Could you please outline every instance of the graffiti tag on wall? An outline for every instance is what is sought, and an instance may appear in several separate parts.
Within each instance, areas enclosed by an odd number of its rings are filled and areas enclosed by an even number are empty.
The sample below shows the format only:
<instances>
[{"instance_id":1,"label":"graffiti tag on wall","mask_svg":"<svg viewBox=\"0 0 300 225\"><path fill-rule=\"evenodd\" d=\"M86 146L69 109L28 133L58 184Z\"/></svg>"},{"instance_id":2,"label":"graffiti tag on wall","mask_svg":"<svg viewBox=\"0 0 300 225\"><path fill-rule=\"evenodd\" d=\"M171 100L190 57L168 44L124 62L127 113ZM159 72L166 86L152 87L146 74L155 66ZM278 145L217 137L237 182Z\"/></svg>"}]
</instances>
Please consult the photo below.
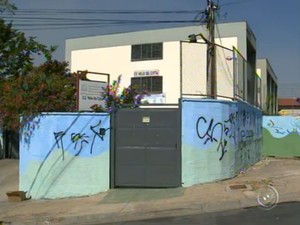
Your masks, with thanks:
<instances>
[{"instance_id":1,"label":"graffiti tag on wall","mask_svg":"<svg viewBox=\"0 0 300 225\"><path fill-rule=\"evenodd\" d=\"M217 151L220 151L221 153L219 160L222 160L224 156L227 151L227 146L228 142L230 139L234 141L235 144L236 142L236 136L235 132L236 126L236 119L237 113L232 113L234 114L230 114L229 118L227 120L221 121L215 121L215 119L214 118L208 119L203 116L199 117L196 123L196 130L198 138L203 141L204 146L208 143L217 143Z\"/></svg>"},{"instance_id":2,"label":"graffiti tag on wall","mask_svg":"<svg viewBox=\"0 0 300 225\"><path fill-rule=\"evenodd\" d=\"M24 133L22 133L21 143L20 143L22 151L22 162L20 166L21 171L25 171L27 167L32 160L37 160L44 161L48 159L50 155L60 153L62 160L65 160L67 156L93 157L97 156L109 150L109 141L110 134L106 131L110 130L110 122L109 117L105 116L83 115L79 114L71 115L51 115L44 115L35 119L39 121L39 128L34 130L34 135L31 135L29 142L25 137ZM27 149L26 153L22 150Z\"/></svg>"},{"instance_id":3,"label":"graffiti tag on wall","mask_svg":"<svg viewBox=\"0 0 300 225\"><path fill-rule=\"evenodd\" d=\"M90 136L85 133L74 133L74 132L70 134L70 139L73 144L73 149L76 151L75 156L78 156L81 152L83 148L85 145L89 145L90 144L90 153L91 155L93 152L94 145L96 138L98 138L102 141L104 141L104 136L107 130L111 129L109 128L102 128L101 125L101 119L99 122L94 125L90 126L90 130L92 131L92 138L91 145L89 142L89 140ZM59 131L57 132L53 132L54 137L56 146L62 150L62 157L64 160L64 150L65 152L64 145L64 138L69 138L66 135L66 131Z\"/></svg>"},{"instance_id":4,"label":"graffiti tag on wall","mask_svg":"<svg viewBox=\"0 0 300 225\"><path fill-rule=\"evenodd\" d=\"M237 152L239 158L241 163L243 163L247 167L257 161L258 161L261 154L262 144L262 115L258 111L251 108L251 107L240 104L239 107L239 130L238 128L239 134L239 138Z\"/></svg>"},{"instance_id":5,"label":"graffiti tag on wall","mask_svg":"<svg viewBox=\"0 0 300 225\"><path fill-rule=\"evenodd\" d=\"M54 198L68 196L75 196L88 195L91 193L97 193L102 190L107 190L108 186L109 162L107 156L109 151L110 137L110 132L105 132L110 130L110 117L108 114L80 113L64 113L60 114L56 113L49 114L40 117L39 128L34 130L34 135L31 135L29 142L25 138L21 138L20 147L21 156L20 165L20 186L22 190L26 190L28 195L34 198ZM82 168L94 168L87 173L82 171ZM61 189L68 186L68 190L62 194ZM105 179L100 178L100 173L104 175ZM29 149L27 144L30 143ZM80 184L81 180L84 184Z\"/></svg>"},{"instance_id":6,"label":"graffiti tag on wall","mask_svg":"<svg viewBox=\"0 0 300 225\"><path fill-rule=\"evenodd\" d=\"M221 153L219 159L221 161L224 157L228 149L228 144L230 143L243 153L240 153L240 157L244 160L251 161L251 151L254 151L254 149L260 149L260 145L262 141L261 116L254 111L244 109L240 107L239 110L229 114L228 118L223 120L219 120L211 116L203 115L199 117L196 122L196 130L197 136L201 141L201 145L205 146L209 144L216 143L216 151Z\"/></svg>"}]
</instances>

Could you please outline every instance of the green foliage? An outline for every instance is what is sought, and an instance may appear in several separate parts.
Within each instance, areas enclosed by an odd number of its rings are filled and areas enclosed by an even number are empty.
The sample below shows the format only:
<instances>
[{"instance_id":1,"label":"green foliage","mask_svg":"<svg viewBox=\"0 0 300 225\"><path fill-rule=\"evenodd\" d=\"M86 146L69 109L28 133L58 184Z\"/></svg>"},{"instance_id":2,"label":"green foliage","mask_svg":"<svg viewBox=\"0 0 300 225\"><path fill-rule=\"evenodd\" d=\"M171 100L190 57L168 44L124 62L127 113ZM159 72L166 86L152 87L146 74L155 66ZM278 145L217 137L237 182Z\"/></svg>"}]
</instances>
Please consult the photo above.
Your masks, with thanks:
<instances>
[{"instance_id":1,"label":"green foliage","mask_svg":"<svg viewBox=\"0 0 300 225\"><path fill-rule=\"evenodd\" d=\"M67 69L67 63L55 61L48 61L38 68L33 68L27 76L10 77L5 79L0 77L0 109L3 125L5 129L10 129L17 130L30 120L33 117L37 115L41 112L68 111L74 111L76 107L76 101L75 97L76 89L76 80L75 76L71 75ZM21 114L24 119L20 122L19 118Z\"/></svg>"},{"instance_id":2,"label":"green foliage","mask_svg":"<svg viewBox=\"0 0 300 225\"><path fill-rule=\"evenodd\" d=\"M56 48L52 47L49 48L44 45L39 43L32 37L27 38L24 33L14 29L11 23L7 23L2 19L0 17L0 77L4 78L12 76L18 76L27 75L29 71L33 69L35 55L44 55L45 59L51 61L52 59L52 54Z\"/></svg>"},{"instance_id":3,"label":"green foliage","mask_svg":"<svg viewBox=\"0 0 300 225\"><path fill-rule=\"evenodd\" d=\"M27 37L24 33L13 28L12 24L6 22L0 17L0 122L5 129L12 129L16 131L35 116L41 112L66 111L71 111L75 110L76 79L70 73L67 69L67 63L52 60L52 54L56 49L56 47L48 47L36 41L34 37ZM0 1L0 13L4 11L13 12L17 7L7 1ZM34 58L39 55L44 57L46 62L38 67L34 68ZM20 123L20 115L23 115L23 119Z\"/></svg>"},{"instance_id":4,"label":"green foliage","mask_svg":"<svg viewBox=\"0 0 300 225\"><path fill-rule=\"evenodd\" d=\"M17 8L14 4L12 4L7 0L0 0L0 13L1 13L5 11L13 12L18 9Z\"/></svg>"}]
</instances>

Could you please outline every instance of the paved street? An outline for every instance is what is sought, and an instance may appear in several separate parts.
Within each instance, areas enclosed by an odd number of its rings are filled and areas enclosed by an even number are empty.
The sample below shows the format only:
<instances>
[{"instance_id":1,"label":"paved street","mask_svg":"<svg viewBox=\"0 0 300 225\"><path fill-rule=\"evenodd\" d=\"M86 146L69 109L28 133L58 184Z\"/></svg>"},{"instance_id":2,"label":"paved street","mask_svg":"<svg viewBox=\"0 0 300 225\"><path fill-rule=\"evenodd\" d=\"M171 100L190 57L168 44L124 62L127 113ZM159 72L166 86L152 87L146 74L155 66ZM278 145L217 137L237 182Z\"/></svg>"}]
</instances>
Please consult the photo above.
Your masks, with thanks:
<instances>
[{"instance_id":1,"label":"paved street","mask_svg":"<svg viewBox=\"0 0 300 225\"><path fill-rule=\"evenodd\" d=\"M129 222L107 223L105 224L114 225L184 225L232 225L236 224L241 225L274 225L278 224L283 225L299 225L300 217L300 202L292 202L290 203L284 203L279 205L271 210L265 210L257 207L239 210L236 210L221 212L210 213L194 215L178 217L158 218L146 220L134 221Z\"/></svg>"}]
</instances>

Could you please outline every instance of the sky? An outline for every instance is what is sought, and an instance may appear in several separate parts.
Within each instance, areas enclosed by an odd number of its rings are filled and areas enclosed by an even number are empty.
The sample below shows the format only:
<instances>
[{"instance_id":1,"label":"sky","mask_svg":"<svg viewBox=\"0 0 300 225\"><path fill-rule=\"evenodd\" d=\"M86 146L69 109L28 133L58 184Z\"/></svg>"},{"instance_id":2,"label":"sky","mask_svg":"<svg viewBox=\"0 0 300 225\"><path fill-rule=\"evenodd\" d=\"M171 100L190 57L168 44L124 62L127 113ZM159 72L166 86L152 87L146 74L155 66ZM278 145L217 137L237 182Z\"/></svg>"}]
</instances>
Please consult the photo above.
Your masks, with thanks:
<instances>
[{"instance_id":1,"label":"sky","mask_svg":"<svg viewBox=\"0 0 300 225\"><path fill-rule=\"evenodd\" d=\"M20 18L14 22L17 28L25 32L27 36L35 36L39 42L49 46L54 45L59 46L53 57L59 60L64 60L65 39L113 33L191 25L196 25L195 19L201 18L196 16L206 8L206 0L50 0L11 0L18 8L17 13L9 18ZM218 23L246 21L256 36L257 58L267 58L278 78L279 86L279 97L300 97L300 0L214 0L220 7L217 19ZM169 21L164 23L158 22L148 22L155 21ZM128 20L135 20L135 23L129 23ZM144 22L136 22L140 19ZM25 20L24 17L30 18Z\"/></svg>"}]
</instances>

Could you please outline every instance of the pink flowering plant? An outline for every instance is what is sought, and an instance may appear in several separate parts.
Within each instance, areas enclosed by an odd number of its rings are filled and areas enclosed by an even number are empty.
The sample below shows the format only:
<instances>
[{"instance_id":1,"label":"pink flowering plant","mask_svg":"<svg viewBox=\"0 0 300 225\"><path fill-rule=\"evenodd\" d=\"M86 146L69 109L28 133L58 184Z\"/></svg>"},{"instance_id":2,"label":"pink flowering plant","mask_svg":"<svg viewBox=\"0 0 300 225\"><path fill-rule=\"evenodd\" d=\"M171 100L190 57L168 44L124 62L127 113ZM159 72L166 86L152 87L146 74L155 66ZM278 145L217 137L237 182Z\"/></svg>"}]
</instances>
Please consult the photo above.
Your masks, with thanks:
<instances>
[{"instance_id":1,"label":"pink flowering plant","mask_svg":"<svg viewBox=\"0 0 300 225\"><path fill-rule=\"evenodd\" d=\"M120 87L121 79L121 75L119 75L117 80L113 81L112 85L108 85L102 97L105 101L105 103L106 107L104 108L99 105L93 105L91 108L95 111L107 111L112 112L113 108L117 108L128 107L135 108L142 104L142 100L144 96L148 95L146 91L142 92L144 93L139 93L135 87L127 86L129 87L124 87L122 91L119 91Z\"/></svg>"}]
</instances>

